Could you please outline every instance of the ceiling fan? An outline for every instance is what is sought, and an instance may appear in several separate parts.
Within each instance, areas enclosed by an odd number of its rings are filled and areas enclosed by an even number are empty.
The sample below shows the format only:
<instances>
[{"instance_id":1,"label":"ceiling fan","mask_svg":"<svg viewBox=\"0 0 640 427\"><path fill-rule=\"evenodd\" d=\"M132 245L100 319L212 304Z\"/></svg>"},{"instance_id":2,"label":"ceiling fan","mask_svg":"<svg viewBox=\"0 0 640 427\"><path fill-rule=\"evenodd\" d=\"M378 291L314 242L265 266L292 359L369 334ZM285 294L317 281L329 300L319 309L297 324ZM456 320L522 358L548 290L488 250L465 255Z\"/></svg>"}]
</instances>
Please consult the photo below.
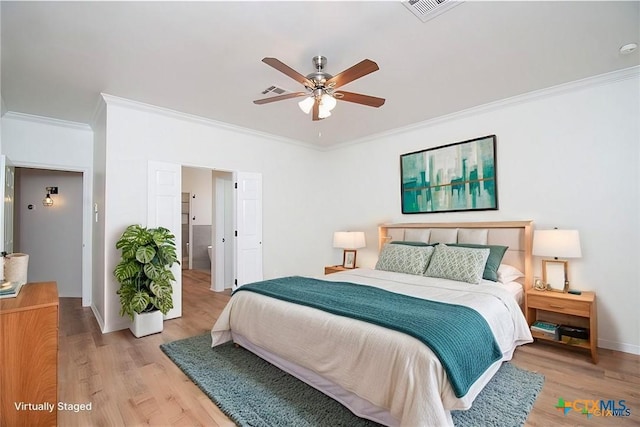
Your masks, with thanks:
<instances>
[{"instance_id":1,"label":"ceiling fan","mask_svg":"<svg viewBox=\"0 0 640 427\"><path fill-rule=\"evenodd\" d=\"M265 57L261 61L304 85L306 91L296 92L253 101L256 104L260 105L282 100L305 96L306 98L298 103L300 107L307 114L312 111L312 120L316 121L329 117L338 100L360 104L373 107L380 107L385 103L385 99L336 89L379 69L378 65L373 61L366 59L334 76L323 71L328 59L323 56L314 56L312 61L316 71L305 76L299 73L275 58Z\"/></svg>"}]
</instances>

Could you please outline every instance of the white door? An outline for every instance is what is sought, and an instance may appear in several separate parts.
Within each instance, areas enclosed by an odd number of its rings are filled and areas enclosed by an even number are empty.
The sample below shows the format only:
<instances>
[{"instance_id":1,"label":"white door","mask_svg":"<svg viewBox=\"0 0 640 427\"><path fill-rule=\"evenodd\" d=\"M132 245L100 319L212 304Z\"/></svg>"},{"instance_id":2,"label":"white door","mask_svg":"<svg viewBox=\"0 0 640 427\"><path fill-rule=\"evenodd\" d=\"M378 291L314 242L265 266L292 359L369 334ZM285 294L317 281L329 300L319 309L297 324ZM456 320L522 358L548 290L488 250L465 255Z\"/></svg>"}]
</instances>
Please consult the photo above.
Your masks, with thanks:
<instances>
[{"instance_id":1,"label":"white door","mask_svg":"<svg viewBox=\"0 0 640 427\"><path fill-rule=\"evenodd\" d=\"M154 161L149 161L148 166L148 215L147 226L151 228L162 227L169 229L175 235L178 261L182 259L181 249L181 165ZM181 317L182 307L181 266L175 263L172 270L176 280L173 285L173 308L165 315L165 319Z\"/></svg>"},{"instance_id":2,"label":"white door","mask_svg":"<svg viewBox=\"0 0 640 427\"><path fill-rule=\"evenodd\" d=\"M9 253L13 253L13 240L14 202L15 180L15 168L3 154L0 158L0 177L2 182L0 184L0 200L4 200L3 206L0 209L0 227L2 248L0 250Z\"/></svg>"},{"instance_id":3,"label":"white door","mask_svg":"<svg viewBox=\"0 0 640 427\"><path fill-rule=\"evenodd\" d=\"M262 176L258 173L235 172L234 176L236 189L235 208L236 232L235 247L236 251L235 262L235 273L236 281L234 285L234 289L247 283L263 280L262 261Z\"/></svg>"}]
</instances>

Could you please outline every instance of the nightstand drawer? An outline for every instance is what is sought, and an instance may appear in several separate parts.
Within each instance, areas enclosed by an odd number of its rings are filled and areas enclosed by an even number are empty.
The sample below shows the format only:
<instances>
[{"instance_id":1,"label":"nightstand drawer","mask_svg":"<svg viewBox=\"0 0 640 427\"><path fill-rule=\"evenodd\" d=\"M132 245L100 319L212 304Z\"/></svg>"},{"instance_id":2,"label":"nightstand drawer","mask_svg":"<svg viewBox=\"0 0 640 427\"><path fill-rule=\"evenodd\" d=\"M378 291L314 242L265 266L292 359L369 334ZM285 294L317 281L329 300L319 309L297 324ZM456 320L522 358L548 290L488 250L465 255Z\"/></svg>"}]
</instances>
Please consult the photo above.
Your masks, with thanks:
<instances>
[{"instance_id":1,"label":"nightstand drawer","mask_svg":"<svg viewBox=\"0 0 640 427\"><path fill-rule=\"evenodd\" d=\"M528 307L555 312L559 312L567 314L585 317L590 317L590 303L587 301L579 301L562 298L554 298L549 296L549 294L544 295L533 295L529 294L527 303Z\"/></svg>"}]
</instances>

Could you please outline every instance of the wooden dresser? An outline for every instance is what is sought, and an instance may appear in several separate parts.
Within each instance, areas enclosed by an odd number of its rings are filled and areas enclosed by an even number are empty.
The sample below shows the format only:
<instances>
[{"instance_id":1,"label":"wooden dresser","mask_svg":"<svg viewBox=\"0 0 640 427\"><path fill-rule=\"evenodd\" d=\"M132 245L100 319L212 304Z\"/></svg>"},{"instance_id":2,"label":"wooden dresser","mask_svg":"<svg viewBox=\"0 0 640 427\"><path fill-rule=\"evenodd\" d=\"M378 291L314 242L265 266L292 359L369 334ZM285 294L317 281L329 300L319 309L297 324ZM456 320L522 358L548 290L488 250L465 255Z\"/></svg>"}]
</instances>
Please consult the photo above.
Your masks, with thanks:
<instances>
[{"instance_id":1,"label":"wooden dresser","mask_svg":"<svg viewBox=\"0 0 640 427\"><path fill-rule=\"evenodd\" d=\"M0 426L57 426L57 401L58 329L58 312L59 304L57 286L55 282L25 284L16 298L0 299ZM16 405L22 406L17 410Z\"/></svg>"}]
</instances>

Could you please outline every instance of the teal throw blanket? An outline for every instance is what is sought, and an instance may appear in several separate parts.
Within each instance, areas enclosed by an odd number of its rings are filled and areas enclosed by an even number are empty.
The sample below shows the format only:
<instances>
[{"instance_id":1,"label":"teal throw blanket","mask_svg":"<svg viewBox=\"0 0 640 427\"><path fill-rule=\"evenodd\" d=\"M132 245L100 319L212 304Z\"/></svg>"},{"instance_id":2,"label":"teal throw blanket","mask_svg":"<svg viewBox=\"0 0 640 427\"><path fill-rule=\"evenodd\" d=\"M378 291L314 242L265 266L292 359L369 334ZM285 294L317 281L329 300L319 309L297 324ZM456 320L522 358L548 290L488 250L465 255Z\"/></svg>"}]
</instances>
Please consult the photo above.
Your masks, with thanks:
<instances>
[{"instance_id":1,"label":"teal throw blanket","mask_svg":"<svg viewBox=\"0 0 640 427\"><path fill-rule=\"evenodd\" d=\"M243 285L233 292L249 291L286 301L319 309L327 312L368 322L407 334L423 342L437 355L446 372L457 397L465 396L470 387L486 370L490 365L502 357L502 353L485 319L476 310L463 306L427 300L395 293L374 287L344 282L335 282L295 276L275 279Z\"/></svg>"}]
</instances>

